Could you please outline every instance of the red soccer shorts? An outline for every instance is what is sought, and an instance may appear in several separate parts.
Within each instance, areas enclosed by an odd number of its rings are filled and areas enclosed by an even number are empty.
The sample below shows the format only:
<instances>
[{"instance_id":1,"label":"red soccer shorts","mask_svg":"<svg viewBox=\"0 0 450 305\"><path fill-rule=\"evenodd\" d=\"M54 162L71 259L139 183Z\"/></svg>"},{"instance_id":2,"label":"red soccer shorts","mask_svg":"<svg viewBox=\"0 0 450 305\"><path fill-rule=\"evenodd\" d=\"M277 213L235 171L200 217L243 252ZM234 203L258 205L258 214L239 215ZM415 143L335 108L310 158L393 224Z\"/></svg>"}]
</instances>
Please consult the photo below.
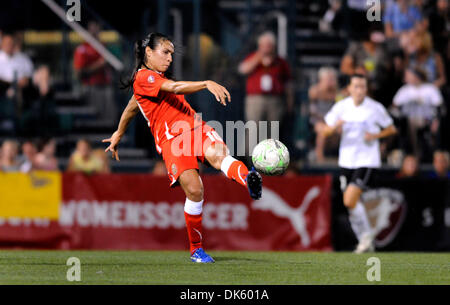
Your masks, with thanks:
<instances>
[{"instance_id":1,"label":"red soccer shorts","mask_svg":"<svg viewBox=\"0 0 450 305\"><path fill-rule=\"evenodd\" d=\"M170 180L170 186L175 186L181 173L189 169L199 169L198 161L205 163L205 152L210 145L220 143L225 145L223 140L212 127L205 124L203 125L193 129L190 132L181 134L173 138L161 145L162 155Z\"/></svg>"}]
</instances>

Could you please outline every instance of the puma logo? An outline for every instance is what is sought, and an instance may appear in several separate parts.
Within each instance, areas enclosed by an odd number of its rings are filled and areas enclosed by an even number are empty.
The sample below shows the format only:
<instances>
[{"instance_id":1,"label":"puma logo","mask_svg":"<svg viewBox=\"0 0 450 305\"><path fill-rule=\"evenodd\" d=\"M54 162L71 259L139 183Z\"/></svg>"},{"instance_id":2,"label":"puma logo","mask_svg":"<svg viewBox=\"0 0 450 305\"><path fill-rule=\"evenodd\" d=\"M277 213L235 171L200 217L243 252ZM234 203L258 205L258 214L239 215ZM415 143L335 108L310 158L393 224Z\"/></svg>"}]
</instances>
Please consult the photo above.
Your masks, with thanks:
<instances>
[{"instance_id":1,"label":"puma logo","mask_svg":"<svg viewBox=\"0 0 450 305\"><path fill-rule=\"evenodd\" d=\"M310 204L320 193L320 187L314 186L308 191L299 207L293 208L275 192L267 188L263 188L263 194L261 199L252 203L252 207L255 209L265 211L270 211L277 216L289 219L292 225L301 238L301 242L304 247L308 247L311 242L309 234L307 231L306 226L305 214Z\"/></svg>"}]
</instances>

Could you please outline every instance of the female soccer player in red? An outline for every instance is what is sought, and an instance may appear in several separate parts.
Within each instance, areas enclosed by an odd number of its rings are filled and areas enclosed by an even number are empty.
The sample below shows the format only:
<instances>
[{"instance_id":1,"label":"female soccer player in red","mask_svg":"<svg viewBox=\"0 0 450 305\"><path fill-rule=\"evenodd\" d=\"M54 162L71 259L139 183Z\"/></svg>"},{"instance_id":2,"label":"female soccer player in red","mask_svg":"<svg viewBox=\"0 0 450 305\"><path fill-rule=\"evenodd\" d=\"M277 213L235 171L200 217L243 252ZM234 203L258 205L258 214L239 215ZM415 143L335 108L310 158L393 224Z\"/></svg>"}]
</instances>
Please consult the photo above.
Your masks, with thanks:
<instances>
[{"instance_id":1,"label":"female soccer player in red","mask_svg":"<svg viewBox=\"0 0 450 305\"><path fill-rule=\"evenodd\" d=\"M217 101L226 106L227 101L231 101L230 95L226 88L212 81L174 81L166 78L164 74L171 64L174 51L174 45L168 37L159 33L151 33L146 39L137 41L135 47L136 68L129 82L125 87L133 87L134 94L123 112L117 129L110 138L102 141L111 143L104 152L111 151L113 157L119 160L118 151L118 144L130 122L139 111L143 114L147 121L155 140L157 150L163 157L172 186L179 184L187 196L184 209L191 254L191 261L201 263L210 263L214 262L213 258L204 252L202 245L202 222L203 188L202 182L198 172L198 161L206 162L211 166L224 172L227 177L239 183L248 189L251 197L258 200L261 196L262 180L260 174L253 169L249 171L244 163L230 156L226 145L217 133L203 121L199 119L195 112L183 96L206 89L214 95Z\"/></svg>"}]
</instances>

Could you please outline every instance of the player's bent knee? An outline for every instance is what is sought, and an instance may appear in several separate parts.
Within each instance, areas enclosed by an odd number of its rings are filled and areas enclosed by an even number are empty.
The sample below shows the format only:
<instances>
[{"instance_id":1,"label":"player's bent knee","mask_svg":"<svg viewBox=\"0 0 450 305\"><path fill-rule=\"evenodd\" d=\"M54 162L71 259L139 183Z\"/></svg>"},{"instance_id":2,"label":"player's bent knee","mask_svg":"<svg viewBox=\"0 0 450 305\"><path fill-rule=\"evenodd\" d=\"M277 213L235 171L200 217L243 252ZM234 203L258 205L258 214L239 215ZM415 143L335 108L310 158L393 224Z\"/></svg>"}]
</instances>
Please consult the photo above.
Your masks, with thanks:
<instances>
[{"instance_id":1,"label":"player's bent knee","mask_svg":"<svg viewBox=\"0 0 450 305\"><path fill-rule=\"evenodd\" d=\"M220 170L221 166L223 160L229 153L227 146L223 144L214 144L210 146L209 146L205 153L205 157L208 161L211 166L219 170Z\"/></svg>"},{"instance_id":2,"label":"player's bent knee","mask_svg":"<svg viewBox=\"0 0 450 305\"><path fill-rule=\"evenodd\" d=\"M203 200L203 187L200 185L190 185L185 188L186 196L189 199L193 201L199 202L199 201Z\"/></svg>"}]
</instances>

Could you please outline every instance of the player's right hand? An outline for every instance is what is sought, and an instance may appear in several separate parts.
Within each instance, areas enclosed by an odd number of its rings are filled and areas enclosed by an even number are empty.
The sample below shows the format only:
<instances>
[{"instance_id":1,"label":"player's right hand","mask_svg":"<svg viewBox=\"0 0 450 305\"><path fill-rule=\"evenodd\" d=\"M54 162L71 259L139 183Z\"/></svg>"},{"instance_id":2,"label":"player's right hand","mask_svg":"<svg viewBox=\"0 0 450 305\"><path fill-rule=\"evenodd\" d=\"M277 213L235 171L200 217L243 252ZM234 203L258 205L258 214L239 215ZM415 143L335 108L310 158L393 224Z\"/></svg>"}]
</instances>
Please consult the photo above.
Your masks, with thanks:
<instances>
[{"instance_id":1,"label":"player's right hand","mask_svg":"<svg viewBox=\"0 0 450 305\"><path fill-rule=\"evenodd\" d=\"M110 143L110 144L105 150L105 152L111 151L112 155L112 158L114 158L118 161L120 161L120 159L118 153L118 143L119 143L121 138L118 132L119 131L117 131L113 133L113 134L110 138L102 140L103 143Z\"/></svg>"},{"instance_id":2,"label":"player's right hand","mask_svg":"<svg viewBox=\"0 0 450 305\"><path fill-rule=\"evenodd\" d=\"M217 101L218 102L225 106L226 106L226 99L228 99L228 102L231 102L231 96L227 89L224 87L213 81L208 80L207 82L206 80L206 86L209 91L214 95Z\"/></svg>"}]
</instances>

